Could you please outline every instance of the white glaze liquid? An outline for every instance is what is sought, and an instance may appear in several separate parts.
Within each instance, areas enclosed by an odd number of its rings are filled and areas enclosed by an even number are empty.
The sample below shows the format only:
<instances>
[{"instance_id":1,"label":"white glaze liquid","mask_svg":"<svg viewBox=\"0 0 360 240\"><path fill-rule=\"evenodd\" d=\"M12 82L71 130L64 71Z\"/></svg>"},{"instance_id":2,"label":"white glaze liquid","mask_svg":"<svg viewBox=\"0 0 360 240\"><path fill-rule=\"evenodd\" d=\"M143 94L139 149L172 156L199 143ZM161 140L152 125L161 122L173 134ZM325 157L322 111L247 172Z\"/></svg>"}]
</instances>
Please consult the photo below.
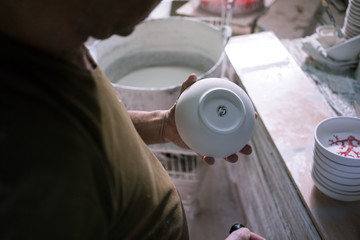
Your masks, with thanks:
<instances>
[{"instance_id":1,"label":"white glaze liquid","mask_svg":"<svg viewBox=\"0 0 360 240\"><path fill-rule=\"evenodd\" d=\"M191 73L195 73L198 76L204 74L204 71L194 68L186 66L170 65L165 66L159 66L139 69L132 72L117 81L117 83L122 85L134 87L147 88L165 88L171 86L178 85L185 81Z\"/></svg>"}]
</instances>

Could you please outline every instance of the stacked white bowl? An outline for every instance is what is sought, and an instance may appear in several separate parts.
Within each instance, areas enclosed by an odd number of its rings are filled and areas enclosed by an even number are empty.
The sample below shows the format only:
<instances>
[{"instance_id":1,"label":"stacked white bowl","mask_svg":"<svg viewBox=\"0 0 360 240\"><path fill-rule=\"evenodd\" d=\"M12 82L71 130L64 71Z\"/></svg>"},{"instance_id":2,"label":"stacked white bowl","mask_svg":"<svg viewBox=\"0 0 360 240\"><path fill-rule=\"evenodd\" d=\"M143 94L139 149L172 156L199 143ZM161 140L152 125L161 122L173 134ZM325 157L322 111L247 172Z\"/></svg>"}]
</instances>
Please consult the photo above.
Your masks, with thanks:
<instances>
[{"instance_id":1,"label":"stacked white bowl","mask_svg":"<svg viewBox=\"0 0 360 240\"><path fill-rule=\"evenodd\" d=\"M312 176L315 186L326 195L334 199L344 201L355 201L360 200L360 118L348 117L335 117L324 120L317 125L314 132L315 138L314 155L313 159Z\"/></svg>"},{"instance_id":2,"label":"stacked white bowl","mask_svg":"<svg viewBox=\"0 0 360 240\"><path fill-rule=\"evenodd\" d=\"M357 36L360 35L360 0L351 0L348 5L344 21L343 29L342 30L346 38L352 38Z\"/></svg>"}]
</instances>

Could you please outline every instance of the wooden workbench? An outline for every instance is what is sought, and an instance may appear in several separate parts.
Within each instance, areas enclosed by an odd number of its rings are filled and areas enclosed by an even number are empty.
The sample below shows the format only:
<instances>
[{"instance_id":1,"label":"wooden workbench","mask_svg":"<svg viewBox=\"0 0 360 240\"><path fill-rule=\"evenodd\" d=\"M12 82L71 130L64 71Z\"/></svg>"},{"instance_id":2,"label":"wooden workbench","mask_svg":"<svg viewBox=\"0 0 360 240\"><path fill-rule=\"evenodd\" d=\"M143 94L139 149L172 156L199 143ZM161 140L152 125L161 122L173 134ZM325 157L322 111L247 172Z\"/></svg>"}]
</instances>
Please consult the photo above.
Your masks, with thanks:
<instances>
[{"instance_id":1,"label":"wooden workbench","mask_svg":"<svg viewBox=\"0 0 360 240\"><path fill-rule=\"evenodd\" d=\"M239 205L247 217L247 224L254 231L259 233L269 239L360 239L360 201L352 202L343 202L332 199L326 196L315 187L311 177L314 138L313 133L315 126L322 120L335 115L313 82L299 67L275 35L271 31L256 34L233 37L230 41L226 49L229 60L228 78L242 85L249 95L260 117L257 122L254 135L251 143L255 149L254 153L248 157L243 156L240 162L234 166L228 165L227 170L234 190L237 194Z\"/></svg>"}]
</instances>

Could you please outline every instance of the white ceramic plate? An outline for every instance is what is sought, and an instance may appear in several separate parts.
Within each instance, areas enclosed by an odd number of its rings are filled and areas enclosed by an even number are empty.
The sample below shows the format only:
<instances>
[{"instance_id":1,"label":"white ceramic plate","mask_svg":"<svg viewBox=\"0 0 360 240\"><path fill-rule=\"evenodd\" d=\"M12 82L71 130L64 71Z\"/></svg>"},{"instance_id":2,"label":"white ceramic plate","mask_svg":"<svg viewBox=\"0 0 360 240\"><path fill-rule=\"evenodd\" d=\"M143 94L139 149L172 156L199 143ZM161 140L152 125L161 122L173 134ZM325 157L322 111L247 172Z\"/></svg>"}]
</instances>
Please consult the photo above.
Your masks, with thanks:
<instances>
[{"instance_id":1,"label":"white ceramic plate","mask_svg":"<svg viewBox=\"0 0 360 240\"><path fill-rule=\"evenodd\" d=\"M324 168L318 163L320 161L314 161L314 163L313 167L320 173L325 177L330 180L336 183L345 185L360 186L360 178L350 178L339 176L328 171Z\"/></svg>"},{"instance_id":2,"label":"white ceramic plate","mask_svg":"<svg viewBox=\"0 0 360 240\"><path fill-rule=\"evenodd\" d=\"M337 200L344 201L355 201L360 200L360 194L358 195L353 196L345 195L341 193L334 191L330 189L320 180L315 172L316 171L312 171L311 175L315 185L320 191L329 197Z\"/></svg>"},{"instance_id":3,"label":"white ceramic plate","mask_svg":"<svg viewBox=\"0 0 360 240\"><path fill-rule=\"evenodd\" d=\"M342 61L352 60L357 59L360 52L360 35L354 37L336 45L326 49L326 52L329 57L335 60ZM345 29L349 28L348 25Z\"/></svg>"},{"instance_id":4,"label":"white ceramic plate","mask_svg":"<svg viewBox=\"0 0 360 240\"><path fill-rule=\"evenodd\" d=\"M333 174L340 177L344 177L352 179L360 179L360 169L355 168L337 164L325 158L319 151L315 150L314 151L314 161L324 169L332 174ZM349 171L344 171L344 170L348 170Z\"/></svg>"},{"instance_id":5,"label":"white ceramic plate","mask_svg":"<svg viewBox=\"0 0 360 240\"><path fill-rule=\"evenodd\" d=\"M360 2L355 2L357 1L353 0L350 2L351 8L352 9L356 9L360 10Z\"/></svg>"},{"instance_id":6,"label":"white ceramic plate","mask_svg":"<svg viewBox=\"0 0 360 240\"><path fill-rule=\"evenodd\" d=\"M355 10L351 9L350 10L348 14L347 19L351 18L354 19L360 19L360 12L356 12Z\"/></svg>"},{"instance_id":7,"label":"white ceramic plate","mask_svg":"<svg viewBox=\"0 0 360 240\"><path fill-rule=\"evenodd\" d=\"M320 171L315 167L314 169L313 167L313 171L315 171L319 179L321 179L326 185L327 186L335 191L345 194L354 195L352 194L360 195L360 184L356 185L353 185L341 184L333 181L328 178Z\"/></svg>"},{"instance_id":8,"label":"white ceramic plate","mask_svg":"<svg viewBox=\"0 0 360 240\"><path fill-rule=\"evenodd\" d=\"M339 171L347 173L350 173L358 175L360 174L360 167L358 166L353 166L341 164L330 159L324 155L322 151L324 151L325 150L320 151L318 146L315 146L316 151L319 157L319 159L321 159L323 163Z\"/></svg>"},{"instance_id":9,"label":"white ceramic plate","mask_svg":"<svg viewBox=\"0 0 360 240\"><path fill-rule=\"evenodd\" d=\"M360 159L345 157L339 154L340 151L340 153L348 151L347 148L349 148L349 147L345 145L344 150L339 148L342 146L336 145L338 146L333 146L327 147L317 142L316 141L315 146L318 152L322 154L326 159L338 164L341 165L349 167L359 167L360 169ZM333 140L332 136L328 136L330 137L327 139ZM356 148L356 152L358 148L359 147Z\"/></svg>"},{"instance_id":10,"label":"white ceramic plate","mask_svg":"<svg viewBox=\"0 0 360 240\"><path fill-rule=\"evenodd\" d=\"M360 28L357 27L358 24L353 21L354 20L348 19L347 26L347 30L349 30L354 33L356 34L360 33Z\"/></svg>"},{"instance_id":11,"label":"white ceramic plate","mask_svg":"<svg viewBox=\"0 0 360 240\"><path fill-rule=\"evenodd\" d=\"M360 22L360 16L353 16L349 15L349 19L348 17L347 22L351 22L351 24L355 24L356 27L356 25L359 26Z\"/></svg>"}]
</instances>

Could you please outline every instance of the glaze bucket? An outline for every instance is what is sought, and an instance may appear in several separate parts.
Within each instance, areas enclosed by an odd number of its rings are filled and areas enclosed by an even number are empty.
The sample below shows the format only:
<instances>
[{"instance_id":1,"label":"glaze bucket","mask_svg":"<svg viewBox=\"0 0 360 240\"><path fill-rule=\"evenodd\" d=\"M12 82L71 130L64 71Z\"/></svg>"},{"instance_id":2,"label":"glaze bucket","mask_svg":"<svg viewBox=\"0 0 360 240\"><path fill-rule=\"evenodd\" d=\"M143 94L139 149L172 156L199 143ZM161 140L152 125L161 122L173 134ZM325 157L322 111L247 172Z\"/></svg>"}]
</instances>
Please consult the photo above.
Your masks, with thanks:
<instances>
[{"instance_id":1,"label":"glaze bucket","mask_svg":"<svg viewBox=\"0 0 360 240\"><path fill-rule=\"evenodd\" d=\"M220 77L222 68L222 61L224 57L224 48L228 41L231 35L231 30L227 27L216 27L200 20L181 17L171 17L169 18L147 20L138 25L133 33L126 37L122 37L115 35L105 40L98 41L89 48L91 54L107 76L117 91L120 98L129 110L145 110L168 109L173 105L179 95L182 83L195 69L199 79L214 77ZM122 81L129 73L137 72L142 69L154 68L166 66L180 67L185 75L178 80L174 80L176 74L171 73L172 67L168 71L169 81L163 82L158 86L154 84L157 80L155 76L147 75L135 86L131 84L123 84Z\"/></svg>"}]
</instances>

